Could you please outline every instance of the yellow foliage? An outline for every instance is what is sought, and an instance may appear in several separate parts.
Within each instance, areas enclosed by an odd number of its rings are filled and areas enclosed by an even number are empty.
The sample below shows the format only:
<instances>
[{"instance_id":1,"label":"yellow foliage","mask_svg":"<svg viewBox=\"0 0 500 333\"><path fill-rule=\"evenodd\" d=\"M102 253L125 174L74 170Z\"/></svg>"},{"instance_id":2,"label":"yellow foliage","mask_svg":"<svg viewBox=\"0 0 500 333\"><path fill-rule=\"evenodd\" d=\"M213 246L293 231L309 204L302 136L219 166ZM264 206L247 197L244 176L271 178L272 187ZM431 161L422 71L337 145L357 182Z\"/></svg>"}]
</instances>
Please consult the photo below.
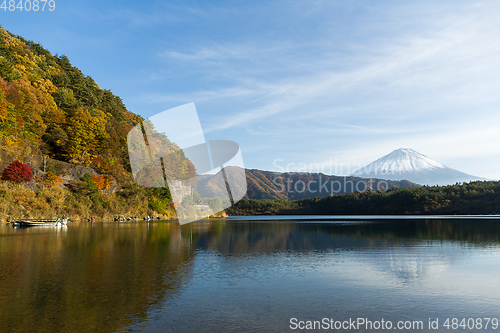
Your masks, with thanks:
<instances>
[{"instance_id":1,"label":"yellow foliage","mask_svg":"<svg viewBox=\"0 0 500 333\"><path fill-rule=\"evenodd\" d=\"M48 172L48 173L42 176L36 176L35 179L37 185L42 187L45 188L50 188L55 187L62 183L62 177L54 174L50 172Z\"/></svg>"},{"instance_id":2,"label":"yellow foliage","mask_svg":"<svg viewBox=\"0 0 500 333\"><path fill-rule=\"evenodd\" d=\"M33 86L40 89L45 92L50 94L55 92L58 88L57 87L53 85L51 81L43 78L41 78L31 83Z\"/></svg>"},{"instance_id":3,"label":"yellow foliage","mask_svg":"<svg viewBox=\"0 0 500 333\"><path fill-rule=\"evenodd\" d=\"M35 64L34 63L32 60L25 56L20 55L15 53L16 54L12 54L12 58L15 59L16 63L16 66L19 66L19 68L28 68Z\"/></svg>"},{"instance_id":4,"label":"yellow foliage","mask_svg":"<svg viewBox=\"0 0 500 333\"><path fill-rule=\"evenodd\" d=\"M24 191L18 191L18 192L13 198L13 203L16 204L20 204L24 206L29 204L35 197L35 193L31 191L27 190L22 190Z\"/></svg>"},{"instance_id":5,"label":"yellow foliage","mask_svg":"<svg viewBox=\"0 0 500 333\"><path fill-rule=\"evenodd\" d=\"M108 120L108 116L103 111L99 110L96 111L96 116L92 116L88 110L84 108L79 108L72 117L68 118L68 123L69 127L67 131L70 137L69 144L69 154L73 162L88 164L97 156L96 152L100 146L101 141L109 137L105 127Z\"/></svg>"},{"instance_id":6,"label":"yellow foliage","mask_svg":"<svg viewBox=\"0 0 500 333\"><path fill-rule=\"evenodd\" d=\"M43 111L49 111L55 104L53 105L48 101L43 92L35 88L26 80L16 80L14 84L16 89L21 93L23 97L20 104L16 108L16 112L18 115L22 115L23 121L32 133L40 136L45 131L46 127L42 118ZM23 126L18 129L22 130Z\"/></svg>"},{"instance_id":7,"label":"yellow foliage","mask_svg":"<svg viewBox=\"0 0 500 333\"><path fill-rule=\"evenodd\" d=\"M49 65L48 73L53 76L57 75L61 73L61 70L51 65Z\"/></svg>"}]
</instances>

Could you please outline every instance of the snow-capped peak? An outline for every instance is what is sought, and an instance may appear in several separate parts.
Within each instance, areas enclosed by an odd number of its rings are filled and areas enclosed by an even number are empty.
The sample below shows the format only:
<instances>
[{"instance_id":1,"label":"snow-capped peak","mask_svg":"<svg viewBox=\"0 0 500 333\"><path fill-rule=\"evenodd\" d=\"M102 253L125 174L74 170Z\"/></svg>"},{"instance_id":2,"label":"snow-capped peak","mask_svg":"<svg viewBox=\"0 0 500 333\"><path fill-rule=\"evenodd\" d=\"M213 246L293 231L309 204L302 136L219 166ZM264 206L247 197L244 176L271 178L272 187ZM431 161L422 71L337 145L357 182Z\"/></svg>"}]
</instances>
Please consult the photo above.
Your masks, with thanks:
<instances>
[{"instance_id":1,"label":"snow-capped peak","mask_svg":"<svg viewBox=\"0 0 500 333\"><path fill-rule=\"evenodd\" d=\"M368 174L381 176L405 173L410 173L423 171L427 171L447 168L443 164L439 163L420 153L412 149L406 148L400 148L380 158L354 173L356 175L360 176Z\"/></svg>"},{"instance_id":2,"label":"snow-capped peak","mask_svg":"<svg viewBox=\"0 0 500 333\"><path fill-rule=\"evenodd\" d=\"M360 169L351 175L354 176L369 178L378 178L392 180L401 180L405 179L418 184L434 186L435 185L452 185L457 183L474 181L479 180L485 180L485 179L467 174L454 169L449 168L442 164L433 160L426 156L408 148L400 148Z\"/></svg>"}]
</instances>

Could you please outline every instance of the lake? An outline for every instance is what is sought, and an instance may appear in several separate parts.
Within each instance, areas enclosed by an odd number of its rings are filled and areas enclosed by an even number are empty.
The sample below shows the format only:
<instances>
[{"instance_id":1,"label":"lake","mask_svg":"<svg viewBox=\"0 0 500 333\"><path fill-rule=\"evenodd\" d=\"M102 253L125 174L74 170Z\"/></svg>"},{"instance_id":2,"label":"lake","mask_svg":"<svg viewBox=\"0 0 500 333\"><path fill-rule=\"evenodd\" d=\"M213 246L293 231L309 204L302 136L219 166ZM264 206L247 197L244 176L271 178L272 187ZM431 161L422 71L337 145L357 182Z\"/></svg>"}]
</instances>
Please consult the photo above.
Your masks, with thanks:
<instances>
[{"instance_id":1,"label":"lake","mask_svg":"<svg viewBox=\"0 0 500 333\"><path fill-rule=\"evenodd\" d=\"M0 328L7 332L297 332L310 331L379 332L391 330L397 332L500 332L500 219L481 217L457 218L381 219L294 216L266 217L260 216L206 220L180 226L176 222L70 223L68 227L47 227L15 228L6 224L0 226Z\"/></svg>"}]
</instances>

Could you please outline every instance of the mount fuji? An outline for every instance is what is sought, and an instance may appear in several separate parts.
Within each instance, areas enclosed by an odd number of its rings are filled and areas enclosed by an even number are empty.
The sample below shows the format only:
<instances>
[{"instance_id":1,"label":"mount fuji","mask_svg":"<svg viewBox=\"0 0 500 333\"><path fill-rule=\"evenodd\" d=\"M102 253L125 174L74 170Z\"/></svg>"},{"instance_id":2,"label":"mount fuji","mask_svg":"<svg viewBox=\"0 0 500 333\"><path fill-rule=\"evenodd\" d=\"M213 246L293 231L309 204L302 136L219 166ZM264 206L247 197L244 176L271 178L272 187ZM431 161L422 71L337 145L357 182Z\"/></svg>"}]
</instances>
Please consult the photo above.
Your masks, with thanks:
<instances>
[{"instance_id":1,"label":"mount fuji","mask_svg":"<svg viewBox=\"0 0 500 333\"><path fill-rule=\"evenodd\" d=\"M352 176L368 178L378 178L392 180L408 180L415 183L423 185L438 185L442 186L447 185L452 185L458 182L468 182L478 180L485 180L484 178L476 177L445 166L412 149L406 148L400 148L382 157L362 168L354 172Z\"/></svg>"}]
</instances>

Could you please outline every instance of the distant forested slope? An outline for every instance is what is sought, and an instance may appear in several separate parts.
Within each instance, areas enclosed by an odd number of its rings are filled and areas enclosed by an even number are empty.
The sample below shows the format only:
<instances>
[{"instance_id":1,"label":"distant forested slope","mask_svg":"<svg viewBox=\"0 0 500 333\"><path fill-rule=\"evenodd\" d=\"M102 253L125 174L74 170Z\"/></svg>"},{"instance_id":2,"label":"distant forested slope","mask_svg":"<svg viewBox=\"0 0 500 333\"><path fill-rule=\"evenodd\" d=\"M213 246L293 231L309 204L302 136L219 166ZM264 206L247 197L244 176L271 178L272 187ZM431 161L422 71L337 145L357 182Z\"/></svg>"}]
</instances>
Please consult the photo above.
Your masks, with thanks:
<instances>
[{"instance_id":1,"label":"distant forested slope","mask_svg":"<svg viewBox=\"0 0 500 333\"><path fill-rule=\"evenodd\" d=\"M289 201L281 200L258 200L244 199L226 211L231 215L278 214L313 214L336 215L358 215L413 214L500 214L500 181L477 181L475 182L445 186L424 186L416 188L392 188L387 191L374 191L356 192L343 195L331 195L324 198L320 197Z\"/></svg>"}]
</instances>

